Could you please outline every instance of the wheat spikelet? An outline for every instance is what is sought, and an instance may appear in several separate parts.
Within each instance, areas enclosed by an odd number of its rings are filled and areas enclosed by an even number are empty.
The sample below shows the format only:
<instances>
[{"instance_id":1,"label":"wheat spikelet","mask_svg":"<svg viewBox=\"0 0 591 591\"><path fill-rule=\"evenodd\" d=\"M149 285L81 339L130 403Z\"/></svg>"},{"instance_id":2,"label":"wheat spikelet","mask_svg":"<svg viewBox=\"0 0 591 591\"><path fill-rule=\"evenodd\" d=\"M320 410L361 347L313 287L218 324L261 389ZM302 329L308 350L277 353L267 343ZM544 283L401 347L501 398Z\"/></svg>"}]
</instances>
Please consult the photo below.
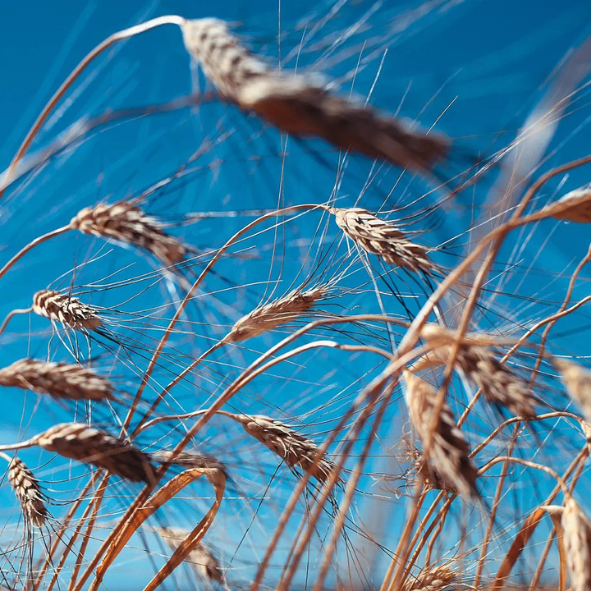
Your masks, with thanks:
<instances>
[{"instance_id":1,"label":"wheat spikelet","mask_svg":"<svg viewBox=\"0 0 591 591\"><path fill-rule=\"evenodd\" d=\"M309 312L327 292L327 287L321 286L302 291L297 289L278 299L255 309L237 321L225 338L224 342L237 342L249 339L274 329L279 326L295 320Z\"/></svg>"},{"instance_id":2,"label":"wheat spikelet","mask_svg":"<svg viewBox=\"0 0 591 591\"><path fill-rule=\"evenodd\" d=\"M245 431L260 442L277 455L282 458L291 469L298 466L322 482L326 480L334 468L333 463L325 458L321 453L317 445L312 441L306 438L284 423L262 415L242 415L231 415L236 420L241 423Z\"/></svg>"},{"instance_id":3,"label":"wheat spikelet","mask_svg":"<svg viewBox=\"0 0 591 591\"><path fill-rule=\"evenodd\" d=\"M413 131L401 121L381 114L369 107L358 106L350 100L332 95L324 88L309 81L306 77L271 69L266 63L248 51L222 20L209 18L188 21L182 26L184 42L188 51L200 64L205 74L214 84L222 96L245 110L251 111L283 131L299 136L320 137L340 148L361 153L372 158L383 159L401 167L409 167L416 170L429 170L449 152L449 141L445 138Z\"/></svg>"},{"instance_id":4,"label":"wheat spikelet","mask_svg":"<svg viewBox=\"0 0 591 591\"><path fill-rule=\"evenodd\" d=\"M427 249L421 245L411 242L398 228L394 223L379 218L365 209L359 208L334 208L330 210L334 216L337 224L349 238L363 250L369 253L377 255L387 264L407 269L413 272L421 271L428 274L437 269L436 265L429 258Z\"/></svg>"},{"instance_id":5,"label":"wheat spikelet","mask_svg":"<svg viewBox=\"0 0 591 591\"><path fill-rule=\"evenodd\" d=\"M184 468L191 469L203 469L216 470L227 476L227 468L225 464L209 454L204 454L192 451L182 451L172 461L172 463ZM162 450L151 454L152 458L161 463L168 463L174 454L169 451Z\"/></svg>"},{"instance_id":6,"label":"wheat spikelet","mask_svg":"<svg viewBox=\"0 0 591 591\"><path fill-rule=\"evenodd\" d=\"M560 372L562 380L566 387L569 394L582 410L586 420L591 422L591 375L585 368L578 364L564 360L554 359L554 364Z\"/></svg>"},{"instance_id":7,"label":"wheat spikelet","mask_svg":"<svg viewBox=\"0 0 591 591\"><path fill-rule=\"evenodd\" d=\"M44 449L58 454L64 457L91 464L100 468L104 468L110 473L134 482L142 481L147 482L153 478L154 471L147 455L137 449L127 442L116 438L103 431L78 423L64 423L56 425L37 437L35 443Z\"/></svg>"},{"instance_id":8,"label":"wheat spikelet","mask_svg":"<svg viewBox=\"0 0 591 591\"><path fill-rule=\"evenodd\" d=\"M10 459L8 478L16 496L20 502L25 520L29 523L38 528L42 527L45 523L48 513L47 509L44 503L44 495L41 490L39 483L31 471L22 460L15 456Z\"/></svg>"},{"instance_id":9,"label":"wheat spikelet","mask_svg":"<svg viewBox=\"0 0 591 591\"><path fill-rule=\"evenodd\" d=\"M6 387L14 387L31 390L39 394L48 394L52 397L75 400L94 400L113 399L113 388L109 380L96 374L92 371L75 364L49 362L31 359L22 359L0 370L0 385Z\"/></svg>"},{"instance_id":10,"label":"wheat spikelet","mask_svg":"<svg viewBox=\"0 0 591 591\"><path fill-rule=\"evenodd\" d=\"M565 550L567 566L569 571L571 585L574 591L589 591L591 587L591 524L577 503L570 497L562 510L562 532Z\"/></svg>"},{"instance_id":11,"label":"wheat spikelet","mask_svg":"<svg viewBox=\"0 0 591 591\"><path fill-rule=\"evenodd\" d=\"M546 207L551 210L553 218L581 223L591 223L591 187L587 187L569 192L556 202Z\"/></svg>"},{"instance_id":12,"label":"wheat spikelet","mask_svg":"<svg viewBox=\"0 0 591 591\"><path fill-rule=\"evenodd\" d=\"M492 404L506 408L515 415L527 420L537 416L534 408L535 400L528 384L497 359L492 351L486 346L474 344L478 339L468 337L461 345L456 360L457 364L473 383L481 389L486 399ZM445 363L449 357L450 350L449 344L453 339L453 334L442 327L435 325L426 325L421 333L426 342L435 346L434 353Z\"/></svg>"},{"instance_id":13,"label":"wheat spikelet","mask_svg":"<svg viewBox=\"0 0 591 591\"><path fill-rule=\"evenodd\" d=\"M182 262L187 253L187 248L174 237L165 233L162 224L155 218L147 215L142 210L127 202L121 201L112 205L102 204L95 207L88 207L82 210L71 220L70 227L86 234L107 238L112 238L121 242L133 245L149 252L166 265L173 265Z\"/></svg>"},{"instance_id":14,"label":"wheat spikelet","mask_svg":"<svg viewBox=\"0 0 591 591\"><path fill-rule=\"evenodd\" d=\"M468 496L478 496L476 487L477 471L469 456L469 447L461 431L457 426L452 412L447 403L443 404L439 418L437 429L431 436L430 456L433 462L437 475L441 477L445 483L449 483L461 494ZM418 436L424 444L430 436L429 430L433 419L433 413L437 398L437 391L427 382L409 371L404 370L404 379L406 384L405 393L405 398L409 412L409 416Z\"/></svg>"},{"instance_id":15,"label":"wheat spikelet","mask_svg":"<svg viewBox=\"0 0 591 591\"><path fill-rule=\"evenodd\" d=\"M224 573L217 559L205 544L200 541L190 553L186 560L194 570L199 577L219 583L224 583ZM169 547L174 551L178 548L188 535L188 532L178 528L168 527L156 527L155 530Z\"/></svg>"},{"instance_id":16,"label":"wheat spikelet","mask_svg":"<svg viewBox=\"0 0 591 591\"><path fill-rule=\"evenodd\" d=\"M443 591L448 588L456 579L456 574L446 566L439 566L428 570L424 570L416 577L408 578L401 587L401 591Z\"/></svg>"},{"instance_id":17,"label":"wheat spikelet","mask_svg":"<svg viewBox=\"0 0 591 591\"><path fill-rule=\"evenodd\" d=\"M33 301L33 311L39 315L64 324L76 330L86 330L90 331L95 330L101 326L102 322L97 313L92 307L81 302L78 298L62 294L56 291L50 290L43 290L34 294Z\"/></svg>"}]
</instances>

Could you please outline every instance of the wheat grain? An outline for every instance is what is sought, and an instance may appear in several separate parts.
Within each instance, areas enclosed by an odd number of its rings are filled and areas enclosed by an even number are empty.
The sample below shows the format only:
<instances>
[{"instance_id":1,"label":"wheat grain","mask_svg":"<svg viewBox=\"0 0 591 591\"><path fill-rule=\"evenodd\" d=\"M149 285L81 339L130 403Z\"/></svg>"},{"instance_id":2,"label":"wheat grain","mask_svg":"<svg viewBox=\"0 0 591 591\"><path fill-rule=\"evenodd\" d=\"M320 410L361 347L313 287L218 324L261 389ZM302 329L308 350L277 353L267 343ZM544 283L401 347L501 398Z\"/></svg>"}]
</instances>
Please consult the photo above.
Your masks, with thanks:
<instances>
[{"instance_id":1,"label":"wheat grain","mask_svg":"<svg viewBox=\"0 0 591 591\"><path fill-rule=\"evenodd\" d=\"M22 359L0 370L0 385L6 387L14 387L24 389L29 389L39 394L47 394L56 398L76 400L94 400L113 399L113 388L109 380L77 364L57 363L31 359Z\"/></svg>"},{"instance_id":2,"label":"wheat grain","mask_svg":"<svg viewBox=\"0 0 591 591\"><path fill-rule=\"evenodd\" d=\"M45 497L37 480L31 471L21 459L14 455L10 460L8 478L16 496L20 502L25 520L27 522L38 528L42 527L45 524L48 512L44 502Z\"/></svg>"},{"instance_id":3,"label":"wheat grain","mask_svg":"<svg viewBox=\"0 0 591 591\"><path fill-rule=\"evenodd\" d=\"M336 223L350 239L364 251L378 256L387 264L407 269L413 272L423 272L429 274L436 270L436 266L430 259L426 248L409 240L394 223L379 218L365 209L359 208L332 208L331 212L335 217Z\"/></svg>"},{"instance_id":4,"label":"wheat grain","mask_svg":"<svg viewBox=\"0 0 591 591\"><path fill-rule=\"evenodd\" d=\"M363 154L372 158L383 159L396 165L422 171L429 170L449 152L450 142L441 136L413 131L402 121L379 114L375 109L356 105L351 100L332 95L323 87L310 82L306 77L272 69L263 61L247 50L223 21L211 18L187 21L182 27L184 42L188 51L200 64L205 74L217 88L221 95L241 108L252 112L283 131L302 137L320 137L340 148Z\"/></svg>"},{"instance_id":5,"label":"wheat grain","mask_svg":"<svg viewBox=\"0 0 591 591\"><path fill-rule=\"evenodd\" d=\"M290 468L299 467L308 472L318 480L324 482L334 469L334 464L325 457L314 442L308 439L289 426L277 420L261 415L253 415L235 414L230 416L240 423L246 432L259 441L274 453L283 459Z\"/></svg>"},{"instance_id":6,"label":"wheat grain","mask_svg":"<svg viewBox=\"0 0 591 591\"><path fill-rule=\"evenodd\" d=\"M293 321L309 313L312 309L326 294L328 290L324 285L306 290L295 290L276 300L255 309L237 321L225 338L224 342L237 342L252 338L274 329L279 326Z\"/></svg>"},{"instance_id":7,"label":"wheat grain","mask_svg":"<svg viewBox=\"0 0 591 591\"><path fill-rule=\"evenodd\" d=\"M554 359L554 364L560 372L562 380L566 387L569 394L582 410L587 421L591 423L591 375L585 368L578 364L566 360L558 359Z\"/></svg>"},{"instance_id":8,"label":"wheat grain","mask_svg":"<svg viewBox=\"0 0 591 591\"><path fill-rule=\"evenodd\" d=\"M64 457L91 464L133 482L148 482L154 478L154 470L147 455L134 447L130 443L112 436L95 428L78 423L63 423L55 426L40 435L35 439L35 443L44 449L58 454Z\"/></svg>"},{"instance_id":9,"label":"wheat grain","mask_svg":"<svg viewBox=\"0 0 591 591\"><path fill-rule=\"evenodd\" d=\"M476 337L467 337L461 345L457 356L456 363L472 382L481 389L486 399L491 403L497 406L506 408L515 415L527 420L536 416L534 405L536 401L527 382L512 372L505 364L500 362L487 346L471 344L480 340ZM453 333L439 326L430 324L425 326L421 333L426 342L434 347L434 352L444 363L448 360L450 352L450 344L454 338Z\"/></svg>"},{"instance_id":10,"label":"wheat grain","mask_svg":"<svg viewBox=\"0 0 591 591\"><path fill-rule=\"evenodd\" d=\"M33 301L33 311L39 315L64 324L76 330L94 331L102 325L102 321L98 315L97 311L90 306L81 302L78 298L69 295L65 295L53 290L43 290L34 294Z\"/></svg>"},{"instance_id":11,"label":"wheat grain","mask_svg":"<svg viewBox=\"0 0 591 591\"><path fill-rule=\"evenodd\" d=\"M478 496L476 485L477 471L469 456L469 447L461 431L457 426L452 412L447 403L442 406L437 427L434 433L430 431L437 399L437 391L427 382L409 371L404 371L405 389L405 398L409 412L409 416L419 438L425 444L430 438L431 442L430 453L437 475L461 494L468 496Z\"/></svg>"},{"instance_id":12,"label":"wheat grain","mask_svg":"<svg viewBox=\"0 0 591 591\"><path fill-rule=\"evenodd\" d=\"M121 201L112 205L105 204L84 208L70 221L70 227L86 234L107 238L111 238L121 242L133 245L149 252L166 265L174 265L183 261L187 253L187 249L178 239L164 232L162 223L154 217L148 215L139 208L128 202Z\"/></svg>"},{"instance_id":13,"label":"wheat grain","mask_svg":"<svg viewBox=\"0 0 591 591\"><path fill-rule=\"evenodd\" d=\"M200 541L190 553L186 560L194 570L198 576L208 580L223 584L224 582L224 572L216 558L206 545ZM156 527L155 530L170 548L174 551L178 548L190 533L179 528L167 527Z\"/></svg>"},{"instance_id":14,"label":"wheat grain","mask_svg":"<svg viewBox=\"0 0 591 591\"><path fill-rule=\"evenodd\" d=\"M423 570L418 576L407 579L401 588L401 591L443 591L449 588L452 583L456 580L456 574L446 566L441 566Z\"/></svg>"}]
</instances>

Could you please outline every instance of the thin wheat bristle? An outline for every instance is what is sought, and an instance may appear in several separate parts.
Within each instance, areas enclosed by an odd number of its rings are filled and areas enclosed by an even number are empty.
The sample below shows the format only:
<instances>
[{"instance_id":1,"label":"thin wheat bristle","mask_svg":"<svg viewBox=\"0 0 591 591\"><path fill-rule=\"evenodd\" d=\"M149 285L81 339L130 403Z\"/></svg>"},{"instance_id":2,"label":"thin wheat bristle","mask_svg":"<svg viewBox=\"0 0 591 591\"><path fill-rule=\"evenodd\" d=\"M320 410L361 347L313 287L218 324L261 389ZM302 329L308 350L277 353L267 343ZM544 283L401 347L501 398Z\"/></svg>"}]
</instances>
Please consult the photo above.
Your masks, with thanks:
<instances>
[{"instance_id":1,"label":"thin wheat bristle","mask_svg":"<svg viewBox=\"0 0 591 591\"><path fill-rule=\"evenodd\" d=\"M570 581L573 591L589 591L591 587L591 523L576 502L571 498L566 501L562 515L563 537L567 564L570 576Z\"/></svg>"},{"instance_id":2,"label":"thin wheat bristle","mask_svg":"<svg viewBox=\"0 0 591 591\"><path fill-rule=\"evenodd\" d=\"M107 433L79 423L62 423L51 428L36 438L36 444L48 451L54 452L64 457L86 463L105 469L110 473L134 482L148 482L154 478L154 469L147 455L134 447L128 442L114 437Z\"/></svg>"},{"instance_id":3,"label":"thin wheat bristle","mask_svg":"<svg viewBox=\"0 0 591 591\"><path fill-rule=\"evenodd\" d=\"M227 476L227 468L225 464L209 454L205 454L193 451L185 451L181 452L173 459L171 463L187 469L201 469L218 470ZM173 455L171 451L161 450L150 454L152 458L161 463L166 463L170 462Z\"/></svg>"},{"instance_id":4,"label":"thin wheat bristle","mask_svg":"<svg viewBox=\"0 0 591 591\"><path fill-rule=\"evenodd\" d=\"M401 591L443 591L449 588L456 579L456 574L446 566L440 566L423 571L416 577L409 577L402 586Z\"/></svg>"},{"instance_id":5,"label":"thin wheat bristle","mask_svg":"<svg viewBox=\"0 0 591 591\"><path fill-rule=\"evenodd\" d=\"M20 502L25 520L35 527L40 528L45 524L48 512L44 502L45 497L41 490L39 483L31 471L22 460L16 456L12 457L9 465L8 478L16 496Z\"/></svg>"},{"instance_id":6,"label":"thin wheat bristle","mask_svg":"<svg viewBox=\"0 0 591 591\"><path fill-rule=\"evenodd\" d=\"M476 487L477 471L469 456L469 447L461 431L457 426L452 412L447 403L443 405L436 430L432 433L431 426L438 393L430 384L410 371L404 370L404 377L406 385L404 394L409 412L409 416L420 440L425 444L430 437L431 442L430 455L438 476L455 488L461 494L468 496L478 496L478 492Z\"/></svg>"},{"instance_id":7,"label":"thin wheat bristle","mask_svg":"<svg viewBox=\"0 0 591 591\"><path fill-rule=\"evenodd\" d=\"M383 159L396 165L422 171L429 170L449 152L450 142L439 135L429 135L414 131L402 121L379 113L370 107L357 105L349 99L332 95L323 87L311 82L304 76L272 69L262 60L248 51L235 35L231 33L226 23L217 19L207 18L187 21L182 27L184 42L188 52L199 62L207 78L211 80L222 96L242 108L253 112L281 130L303 137L320 137L340 148L361 153L371 158Z\"/></svg>"},{"instance_id":8,"label":"thin wheat bristle","mask_svg":"<svg viewBox=\"0 0 591 591\"><path fill-rule=\"evenodd\" d=\"M591 187L587 187L569 192L556 202L547 206L552 212L552 217L556 219L565 220L580 223L591 223Z\"/></svg>"},{"instance_id":9,"label":"thin wheat bristle","mask_svg":"<svg viewBox=\"0 0 591 591\"><path fill-rule=\"evenodd\" d=\"M6 387L13 387L31 390L39 394L48 394L54 398L77 400L94 400L113 399L113 386L107 379L98 375L91 370L76 364L49 362L27 358L18 361L0 370L0 385Z\"/></svg>"},{"instance_id":10,"label":"thin wheat bristle","mask_svg":"<svg viewBox=\"0 0 591 591\"><path fill-rule=\"evenodd\" d=\"M255 309L237 321L224 340L228 342L237 342L249 339L274 329L279 326L293 321L309 312L327 293L327 288L322 286L303 291L295 290L276 300Z\"/></svg>"},{"instance_id":11,"label":"thin wheat bristle","mask_svg":"<svg viewBox=\"0 0 591 591\"><path fill-rule=\"evenodd\" d=\"M85 234L106 238L111 238L121 242L133 245L149 252L166 265L173 265L183 261L187 253L187 249L179 240L163 231L163 224L153 217L148 215L139 208L123 200L114 204L101 204L97 206L84 208L70 221L71 228L76 229Z\"/></svg>"},{"instance_id":12,"label":"thin wheat bristle","mask_svg":"<svg viewBox=\"0 0 591 591\"><path fill-rule=\"evenodd\" d=\"M65 295L53 290L42 290L35 293L33 297L33 312L39 315L64 324L76 330L86 330L90 331L95 330L102 325L102 321L95 310L90 306L81 302L78 298L69 295Z\"/></svg>"},{"instance_id":13,"label":"thin wheat bristle","mask_svg":"<svg viewBox=\"0 0 591 591\"><path fill-rule=\"evenodd\" d=\"M224 572L216 558L208 547L200 541L189 554L185 560L193 568L197 575L211 581L223 584L225 579ZM174 551L179 547L189 534L189 532L178 528L170 527L154 527L155 531L159 534L163 541Z\"/></svg>"},{"instance_id":14,"label":"thin wheat bristle","mask_svg":"<svg viewBox=\"0 0 591 591\"><path fill-rule=\"evenodd\" d=\"M477 339L469 338L461 344L457 357L456 363L472 382L482 390L484 396L491 404L506 408L513 414L526 420L534 418L536 414L534 407L536 401L527 382L512 372L509 367L499 361L489 347L473 344ZM434 352L444 364L450 356L450 344L453 339L453 334L442 327L434 325L426 325L421 334L427 343L434 345Z\"/></svg>"},{"instance_id":15,"label":"thin wheat bristle","mask_svg":"<svg viewBox=\"0 0 591 591\"><path fill-rule=\"evenodd\" d=\"M430 259L426 248L409 240L394 223L379 218L365 209L359 208L335 208L330 210L335 217L336 223L351 240L366 252L377 255L387 264L407 269L413 272L421 271L428 274L434 271L438 268Z\"/></svg>"},{"instance_id":16,"label":"thin wheat bristle","mask_svg":"<svg viewBox=\"0 0 591 591\"><path fill-rule=\"evenodd\" d=\"M248 434L255 438L277 455L282 458L290 468L299 467L321 482L325 481L334 469L334 464L323 455L316 444L302 435L292 428L277 420L261 415L232 415L243 427Z\"/></svg>"},{"instance_id":17,"label":"thin wheat bristle","mask_svg":"<svg viewBox=\"0 0 591 591\"><path fill-rule=\"evenodd\" d=\"M579 364L561 359L554 359L553 363L559 371L563 382L566 387L568 393L578 405L581 409L587 421L591 422L591 373Z\"/></svg>"}]
</instances>

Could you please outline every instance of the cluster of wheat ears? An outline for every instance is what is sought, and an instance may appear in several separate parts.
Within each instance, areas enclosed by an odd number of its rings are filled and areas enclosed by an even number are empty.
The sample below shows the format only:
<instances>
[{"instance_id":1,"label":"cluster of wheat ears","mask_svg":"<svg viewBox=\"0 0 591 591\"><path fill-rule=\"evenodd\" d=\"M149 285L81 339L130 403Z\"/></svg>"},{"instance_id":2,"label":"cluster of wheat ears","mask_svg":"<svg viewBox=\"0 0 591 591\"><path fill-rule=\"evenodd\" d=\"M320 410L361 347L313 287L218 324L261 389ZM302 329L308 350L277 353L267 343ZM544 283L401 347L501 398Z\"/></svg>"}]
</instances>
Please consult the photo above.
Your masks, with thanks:
<instances>
[{"instance_id":1,"label":"cluster of wheat ears","mask_svg":"<svg viewBox=\"0 0 591 591\"><path fill-rule=\"evenodd\" d=\"M138 196L86 206L68 222L16 249L0 270L4 282L49 242L59 242L67 234L129 250L132 256L151 260L155 271L118 287L140 290L169 285L171 315L147 309L130 319L153 346L140 349L126 330L123 311L93 303L96 292L117 288L117 279L77 289L38 288L30 294L30 306L12 310L1 323L0 333L10 349L11 325L21 316L51 324L49 354L19 359L0 369L0 387L34 392L45 416L68 413L70 420L0 444L6 478L20 512L6 520L0 582L5 589L39 589L276 588L419 590L544 588L591 591L591 522L586 514L587 491L574 488L583 479L591 434L591 373L564 351L553 351L548 333L587 302L572 296L591 252L579 261L565 288L538 318L511 330L485 330L482 324L491 290L488 283L504 244L518 233L543 224L591 223L591 190L580 189L541 203L540 195L550 182L591 161L591 155L557 167L536 179L513 180L515 142L442 183L437 171L455 159L456 142L360 103L305 74L273 67L251 52L222 20L160 17L110 36L78 65L43 110L3 176L0 197L7 199L29 169L27 155L39 130L83 71L114 44L167 24L180 27L185 48L213 90L160 109L216 103L264 126L279 137L331 146L341 161L358 159L408 174L436 186L441 208L452 208L494 174L495 215L469 229L476 238L455 265L444 265L440 248L429 246L427 233L409 229L424 218L340 205L337 190L327 201L282 206L253 213L224 244L200 252L173 233L174 225L145 211L154 187ZM280 234L294 221L320 229L315 269L246 309L247 296L232 304L233 322L222 322L224 288L207 291L222 278L220 269L239 268L232 280L259 267L265 256L288 263L279 246ZM313 384L319 372L342 389L334 394L336 416L322 413L327 394ZM286 409L285 387L309 392L299 411ZM327 430L306 435L305 416L326 416ZM374 295L377 309L355 307L355 295L363 290ZM195 323L189 319L216 297L217 313ZM197 353L187 342L200 330L211 344ZM272 246L249 258L248 240L254 237ZM112 112L87 124L75 139L119 115ZM351 361L337 369L327 364L326 349ZM40 156L47 160L65 146L62 138ZM252 401L265 397L268 413L252 412ZM135 367L135 380L119 383L116 375ZM34 351L43 337L33 331L27 336ZM189 383L190 396L181 399L175 392ZM366 359L379 360L372 373L365 372ZM188 223L209 217L205 214L184 219ZM211 423L224 442L217 446ZM337 372L351 376L345 387ZM54 207L52 220L63 215Z\"/></svg>"}]
</instances>

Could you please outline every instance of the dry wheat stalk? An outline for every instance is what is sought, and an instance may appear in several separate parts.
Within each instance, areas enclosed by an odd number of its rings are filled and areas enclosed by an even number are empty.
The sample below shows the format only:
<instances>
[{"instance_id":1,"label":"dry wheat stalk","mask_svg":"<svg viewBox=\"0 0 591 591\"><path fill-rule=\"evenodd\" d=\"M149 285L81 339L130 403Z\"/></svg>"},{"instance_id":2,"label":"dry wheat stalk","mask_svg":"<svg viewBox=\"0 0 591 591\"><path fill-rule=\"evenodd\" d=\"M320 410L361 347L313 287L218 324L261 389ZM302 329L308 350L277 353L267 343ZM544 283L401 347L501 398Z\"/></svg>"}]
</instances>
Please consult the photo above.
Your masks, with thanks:
<instances>
[{"instance_id":1,"label":"dry wheat stalk","mask_svg":"<svg viewBox=\"0 0 591 591\"><path fill-rule=\"evenodd\" d=\"M349 238L363 250L369 253L377 255L387 264L407 269L413 272L421 271L428 274L437 269L436 265L429 258L427 249L421 245L411 242L394 223L379 218L365 209L359 208L332 208L331 212L334 216L337 224Z\"/></svg>"},{"instance_id":2,"label":"dry wheat stalk","mask_svg":"<svg viewBox=\"0 0 591 591\"><path fill-rule=\"evenodd\" d=\"M102 325L102 321L95 310L90 306L81 302L78 298L69 295L65 295L53 290L43 290L34 294L33 301L33 312L39 315L64 324L76 330L86 330L90 331L95 330Z\"/></svg>"},{"instance_id":3,"label":"dry wheat stalk","mask_svg":"<svg viewBox=\"0 0 591 591\"><path fill-rule=\"evenodd\" d=\"M200 541L190 553L186 560L192 567L197 575L205 579L224 584L224 573L218 561L207 547ZM189 532L178 528L168 527L154 527L155 530L169 547L174 551L179 547L189 534Z\"/></svg>"},{"instance_id":4,"label":"dry wheat stalk","mask_svg":"<svg viewBox=\"0 0 591 591\"><path fill-rule=\"evenodd\" d=\"M54 397L75 400L94 400L113 399L113 388L109 380L77 364L57 363L31 359L24 359L16 362L7 367L0 369L0 385L6 387L13 387L31 390L39 394L48 394Z\"/></svg>"},{"instance_id":5,"label":"dry wheat stalk","mask_svg":"<svg viewBox=\"0 0 591 591\"><path fill-rule=\"evenodd\" d=\"M293 469L297 466L308 472L319 481L324 482L334 469L334 464L323 456L315 443L305 437L289 426L277 420L261 415L227 414L240 423L246 432L259 441L269 449L283 459L288 466Z\"/></svg>"},{"instance_id":6,"label":"dry wheat stalk","mask_svg":"<svg viewBox=\"0 0 591 591\"><path fill-rule=\"evenodd\" d=\"M79 423L63 423L55 426L38 436L33 440L35 444L48 451L54 452L64 457L91 464L133 482L149 482L154 476L154 470L148 456L134 447L128 442L114 437L107 433Z\"/></svg>"},{"instance_id":7,"label":"dry wheat stalk","mask_svg":"<svg viewBox=\"0 0 591 591\"><path fill-rule=\"evenodd\" d=\"M149 252L166 265L173 265L182 262L187 253L187 248L176 238L164 232L162 223L154 217L149 216L139 208L128 202L121 201L114 204L100 204L94 207L87 207L80 211L70 222L70 227L86 234L107 238L112 238L121 242L133 245Z\"/></svg>"},{"instance_id":8,"label":"dry wheat stalk","mask_svg":"<svg viewBox=\"0 0 591 591\"><path fill-rule=\"evenodd\" d=\"M560 372L562 380L566 387L569 394L581 409L587 421L591 421L591 375L585 368L578 364L566 360L558 359L554 359L554 364Z\"/></svg>"},{"instance_id":9,"label":"dry wheat stalk","mask_svg":"<svg viewBox=\"0 0 591 591\"><path fill-rule=\"evenodd\" d=\"M477 471L469 456L469 447L461 431L457 426L452 412L447 403L442 406L437 429L433 434L429 432L433 419L433 413L437 399L437 391L427 382L406 369L403 374L406 385L405 392L405 398L409 412L409 416L420 440L424 443L431 437L431 445L430 456L437 474L447 483L465 496L478 496L476 485Z\"/></svg>"},{"instance_id":10,"label":"dry wheat stalk","mask_svg":"<svg viewBox=\"0 0 591 591\"><path fill-rule=\"evenodd\" d=\"M41 489L38 481L31 471L21 459L14 455L10 460L8 478L16 496L20 502L25 520L27 522L38 528L42 527L45 523L48 513L47 509L44 503L45 497Z\"/></svg>"},{"instance_id":11,"label":"dry wheat stalk","mask_svg":"<svg viewBox=\"0 0 591 591\"><path fill-rule=\"evenodd\" d=\"M413 131L401 120L379 114L375 109L357 105L348 99L332 95L323 87L310 81L307 77L272 69L262 60L247 50L223 21L211 18L186 21L182 26L184 42L188 51L200 64L205 74L214 84L222 96L245 110L251 111L283 131L299 136L320 137L340 148L361 153L372 158L383 159L397 165L423 171L429 170L449 152L450 144L446 138Z\"/></svg>"},{"instance_id":12,"label":"dry wheat stalk","mask_svg":"<svg viewBox=\"0 0 591 591\"><path fill-rule=\"evenodd\" d=\"M440 566L424 570L417 576L407 579L401 587L401 591L443 591L449 588L452 583L456 580L456 574L446 566Z\"/></svg>"},{"instance_id":13,"label":"dry wheat stalk","mask_svg":"<svg viewBox=\"0 0 591 591\"><path fill-rule=\"evenodd\" d=\"M198 452L185 450L176 455L172 463L186 469L201 469L218 470L227 476L227 468L225 464L209 454L203 454ZM169 451L162 450L151 454L153 459L161 463L168 463L173 454Z\"/></svg>"},{"instance_id":14,"label":"dry wheat stalk","mask_svg":"<svg viewBox=\"0 0 591 591\"><path fill-rule=\"evenodd\" d=\"M591 187L586 187L569 192L556 202L547 206L552 212L552 216L556 219L566 220L581 223L591 223Z\"/></svg>"},{"instance_id":15,"label":"dry wheat stalk","mask_svg":"<svg viewBox=\"0 0 591 591\"><path fill-rule=\"evenodd\" d=\"M513 373L505 364L500 362L488 347L482 345L472 344L479 341L477 337L467 337L460 347L456 362L461 369L476 386L481 389L486 399L492 404L506 408L515 415L527 420L537 416L534 408L535 402L531 389L525 380ZM440 326L430 324L423 327L421 337L429 344L434 346L434 353L445 363L449 357L450 351L450 344L454 337L453 333Z\"/></svg>"},{"instance_id":16,"label":"dry wheat stalk","mask_svg":"<svg viewBox=\"0 0 591 591\"><path fill-rule=\"evenodd\" d=\"M309 312L326 294L328 290L326 286L319 286L304 291L297 289L278 299L255 309L238 320L225 338L224 342L237 342L249 339L274 329L279 326L293 321Z\"/></svg>"},{"instance_id":17,"label":"dry wheat stalk","mask_svg":"<svg viewBox=\"0 0 591 591\"><path fill-rule=\"evenodd\" d=\"M568 498L565 503L564 507L553 505L543 507L555 522L556 517L561 516L562 535L570 581L573 591L589 591L591 587L591 523L574 499Z\"/></svg>"}]
</instances>

